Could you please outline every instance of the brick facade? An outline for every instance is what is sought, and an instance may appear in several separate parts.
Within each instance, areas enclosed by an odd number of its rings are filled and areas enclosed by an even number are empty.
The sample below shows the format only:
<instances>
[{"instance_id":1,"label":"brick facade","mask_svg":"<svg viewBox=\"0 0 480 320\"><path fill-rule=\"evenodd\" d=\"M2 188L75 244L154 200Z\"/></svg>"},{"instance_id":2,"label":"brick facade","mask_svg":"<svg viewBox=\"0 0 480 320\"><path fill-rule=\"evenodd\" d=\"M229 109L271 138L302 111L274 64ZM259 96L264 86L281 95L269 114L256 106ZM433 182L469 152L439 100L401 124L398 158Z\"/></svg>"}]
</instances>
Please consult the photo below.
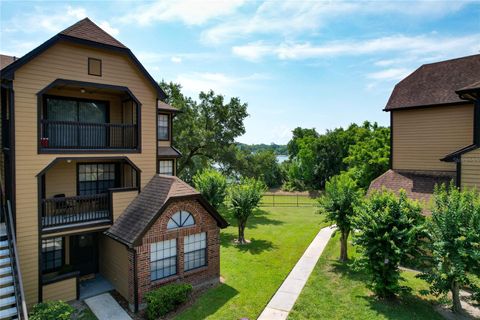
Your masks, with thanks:
<instances>
[{"instance_id":1,"label":"brick facade","mask_svg":"<svg viewBox=\"0 0 480 320\"><path fill-rule=\"evenodd\" d=\"M169 205L163 213L147 232L142 239L142 245L135 247L138 278L138 300L139 304L144 303L143 298L146 293L167 283L178 282L184 282L189 283L195 286L219 280L220 272L220 251L219 228L215 220L197 200L178 200ZM166 278L153 281L150 280L150 244L153 243L172 239L177 238L177 274L170 276ZM206 232L207 242L207 266L185 272L183 255L184 247L184 236L196 234L202 232ZM195 222L194 226L175 229L173 230L167 230L167 224L172 215L181 210L189 212L193 215ZM131 275L129 279L130 295L129 299L132 304L134 300L134 285L133 270L134 256L132 251L129 257Z\"/></svg>"}]
</instances>

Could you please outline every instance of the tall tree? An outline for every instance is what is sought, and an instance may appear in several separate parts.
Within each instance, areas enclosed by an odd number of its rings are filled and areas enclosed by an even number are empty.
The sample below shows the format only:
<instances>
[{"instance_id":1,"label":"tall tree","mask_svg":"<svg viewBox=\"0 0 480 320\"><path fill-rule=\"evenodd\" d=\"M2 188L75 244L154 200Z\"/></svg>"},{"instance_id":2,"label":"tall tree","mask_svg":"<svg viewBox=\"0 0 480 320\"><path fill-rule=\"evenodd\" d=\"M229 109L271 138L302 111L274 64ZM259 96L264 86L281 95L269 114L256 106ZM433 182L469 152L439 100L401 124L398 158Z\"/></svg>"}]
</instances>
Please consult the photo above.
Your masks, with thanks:
<instances>
[{"instance_id":1,"label":"tall tree","mask_svg":"<svg viewBox=\"0 0 480 320\"><path fill-rule=\"evenodd\" d=\"M347 173L344 173L333 177L326 183L325 194L319 199L320 207L319 213L325 213L328 221L334 222L341 233L340 242L341 242L340 261L344 262L348 260L348 239L352 226L352 221L354 214L354 207L358 204L362 194L356 183Z\"/></svg>"},{"instance_id":2,"label":"tall tree","mask_svg":"<svg viewBox=\"0 0 480 320\"><path fill-rule=\"evenodd\" d=\"M451 292L453 304L452 310L456 313L461 313L462 309L460 298L460 288L466 286L471 287L479 296L480 290L471 280L468 273L480 275L480 195L474 190L460 190L452 184L448 189L444 185L436 188L434 195L434 203L431 220L427 221L429 240L428 245L432 260L431 268L419 276L430 283L430 293L436 295L444 294Z\"/></svg>"},{"instance_id":3,"label":"tall tree","mask_svg":"<svg viewBox=\"0 0 480 320\"><path fill-rule=\"evenodd\" d=\"M295 157L298 153L300 148L298 144L298 141L306 137L310 137L317 138L319 135L314 128L309 129L305 128L297 127L292 132L292 139L288 142L287 147L288 154L291 159Z\"/></svg>"},{"instance_id":4,"label":"tall tree","mask_svg":"<svg viewBox=\"0 0 480 320\"><path fill-rule=\"evenodd\" d=\"M175 146L182 152L183 156L179 161L177 173L189 182L197 170L202 169L199 165L203 165L209 162L218 162L223 150L234 144L234 139L245 133L244 120L248 115L247 110L247 104L241 102L239 98L232 98L226 103L224 96L216 94L211 90L208 93L200 92L198 102L182 95L180 84L162 82L161 85L169 97L166 102L182 111L174 120L174 130Z\"/></svg>"},{"instance_id":5,"label":"tall tree","mask_svg":"<svg viewBox=\"0 0 480 320\"><path fill-rule=\"evenodd\" d=\"M241 245L246 243L244 234L248 218L253 215L255 209L258 208L263 192L266 189L262 181L250 178L246 178L241 181L241 183L231 186L229 190L229 207L237 221L238 225L238 241Z\"/></svg>"},{"instance_id":6,"label":"tall tree","mask_svg":"<svg viewBox=\"0 0 480 320\"><path fill-rule=\"evenodd\" d=\"M223 203L226 195L227 183L226 177L221 174L221 173L214 169L207 169L197 173L193 178L193 182L196 188L215 209L219 209Z\"/></svg>"}]
</instances>

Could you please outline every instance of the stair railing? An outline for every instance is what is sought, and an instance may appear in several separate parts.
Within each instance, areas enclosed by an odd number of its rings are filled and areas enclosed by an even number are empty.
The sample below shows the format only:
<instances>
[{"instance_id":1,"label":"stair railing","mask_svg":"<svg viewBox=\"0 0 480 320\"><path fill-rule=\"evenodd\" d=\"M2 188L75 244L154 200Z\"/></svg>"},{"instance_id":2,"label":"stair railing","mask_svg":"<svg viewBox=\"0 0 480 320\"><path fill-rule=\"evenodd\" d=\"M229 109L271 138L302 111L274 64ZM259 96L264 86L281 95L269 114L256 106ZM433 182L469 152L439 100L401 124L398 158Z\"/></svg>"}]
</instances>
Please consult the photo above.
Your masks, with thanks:
<instances>
[{"instance_id":1,"label":"stair railing","mask_svg":"<svg viewBox=\"0 0 480 320\"><path fill-rule=\"evenodd\" d=\"M28 313L25 300L25 293L24 293L22 276L18 259L18 255L16 243L15 231L13 223L13 219L10 201L8 199L6 202L6 208L2 206L3 208L6 228L8 241L9 243L10 261L14 283L15 297L16 301L17 315L18 319L28 320Z\"/></svg>"}]
</instances>

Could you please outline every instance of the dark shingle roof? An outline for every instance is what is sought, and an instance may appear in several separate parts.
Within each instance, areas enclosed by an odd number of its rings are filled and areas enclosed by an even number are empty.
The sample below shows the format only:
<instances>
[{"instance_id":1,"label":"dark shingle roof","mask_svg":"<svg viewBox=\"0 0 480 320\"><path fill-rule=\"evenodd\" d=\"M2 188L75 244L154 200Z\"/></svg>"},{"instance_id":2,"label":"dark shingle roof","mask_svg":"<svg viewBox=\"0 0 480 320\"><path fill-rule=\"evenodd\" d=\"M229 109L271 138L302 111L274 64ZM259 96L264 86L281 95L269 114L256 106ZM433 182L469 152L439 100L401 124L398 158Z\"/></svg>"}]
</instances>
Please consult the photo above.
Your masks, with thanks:
<instances>
[{"instance_id":1,"label":"dark shingle roof","mask_svg":"<svg viewBox=\"0 0 480 320\"><path fill-rule=\"evenodd\" d=\"M0 54L0 70L7 66L16 60L16 58L15 57L6 55Z\"/></svg>"},{"instance_id":2,"label":"dark shingle roof","mask_svg":"<svg viewBox=\"0 0 480 320\"><path fill-rule=\"evenodd\" d=\"M122 48L126 48L123 44L114 38L98 26L88 18L84 18L71 26L67 28L59 33L60 34L81 39L92 41Z\"/></svg>"},{"instance_id":3,"label":"dark shingle roof","mask_svg":"<svg viewBox=\"0 0 480 320\"><path fill-rule=\"evenodd\" d=\"M105 233L107 235L131 247L137 244L143 235L163 211L171 201L183 199L197 199L214 218L216 220L219 227L226 227L228 224L213 207L211 207L197 191L179 178L173 176L159 175L155 175L131 203L114 223Z\"/></svg>"},{"instance_id":4,"label":"dark shingle roof","mask_svg":"<svg viewBox=\"0 0 480 320\"><path fill-rule=\"evenodd\" d=\"M412 107L454 103L465 102L458 95L456 91L480 81L480 54L469 56L445 61L423 65L396 85L384 110L394 110Z\"/></svg>"},{"instance_id":5,"label":"dark shingle roof","mask_svg":"<svg viewBox=\"0 0 480 320\"><path fill-rule=\"evenodd\" d=\"M460 156L465 153L475 150L479 148L479 146L475 144L472 144L467 146L453 152L445 156L445 157L439 160L449 162L454 162L458 161Z\"/></svg>"},{"instance_id":6,"label":"dark shingle roof","mask_svg":"<svg viewBox=\"0 0 480 320\"><path fill-rule=\"evenodd\" d=\"M402 189L406 192L408 197L414 200L418 200L427 204L428 204L433 193L435 185L444 183L449 184L455 176L455 173L446 172L428 173L430 174L413 172L402 172L390 169L382 175L372 181L368 190L369 194L375 190L379 190L385 188L394 192L397 193ZM425 206L424 213L429 213L428 209Z\"/></svg>"},{"instance_id":7,"label":"dark shingle roof","mask_svg":"<svg viewBox=\"0 0 480 320\"><path fill-rule=\"evenodd\" d=\"M177 112L180 112L180 110L160 100L159 100L157 104L157 107L159 111Z\"/></svg>"},{"instance_id":8,"label":"dark shingle roof","mask_svg":"<svg viewBox=\"0 0 480 320\"><path fill-rule=\"evenodd\" d=\"M176 148L172 147L158 147L158 151L157 153L159 157L166 158L178 158L182 156L182 155Z\"/></svg>"}]
</instances>

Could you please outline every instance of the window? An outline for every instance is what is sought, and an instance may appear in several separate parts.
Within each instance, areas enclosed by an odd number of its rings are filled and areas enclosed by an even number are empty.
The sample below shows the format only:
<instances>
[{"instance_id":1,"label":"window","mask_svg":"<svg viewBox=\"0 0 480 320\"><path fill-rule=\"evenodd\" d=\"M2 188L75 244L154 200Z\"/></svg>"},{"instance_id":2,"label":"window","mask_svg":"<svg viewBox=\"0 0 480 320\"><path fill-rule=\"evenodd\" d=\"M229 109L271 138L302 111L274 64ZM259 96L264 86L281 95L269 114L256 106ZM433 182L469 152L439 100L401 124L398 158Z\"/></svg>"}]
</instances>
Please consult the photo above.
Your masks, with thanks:
<instances>
[{"instance_id":1,"label":"window","mask_svg":"<svg viewBox=\"0 0 480 320\"><path fill-rule=\"evenodd\" d=\"M44 239L42 241L42 272L44 273L53 272L58 270L62 267L64 263L63 246L63 237L54 237L56 238Z\"/></svg>"},{"instance_id":2,"label":"window","mask_svg":"<svg viewBox=\"0 0 480 320\"><path fill-rule=\"evenodd\" d=\"M101 124L108 123L108 103L104 101L99 101L49 96L45 98L45 119L48 123L43 134L49 138L49 147L67 147L88 146L103 147L107 145L107 131L106 127L97 125L86 125L87 130L83 129L74 122Z\"/></svg>"},{"instance_id":3,"label":"window","mask_svg":"<svg viewBox=\"0 0 480 320\"><path fill-rule=\"evenodd\" d=\"M88 73L89 75L102 76L102 61L99 59L92 58L88 58Z\"/></svg>"},{"instance_id":4,"label":"window","mask_svg":"<svg viewBox=\"0 0 480 320\"><path fill-rule=\"evenodd\" d=\"M111 188L113 188L117 186L115 173L116 171L116 165L113 163L98 163L94 164L78 164L78 195L91 195L105 193Z\"/></svg>"},{"instance_id":5,"label":"window","mask_svg":"<svg viewBox=\"0 0 480 320\"><path fill-rule=\"evenodd\" d=\"M186 271L201 267L206 265L206 232L197 234L184 237L184 270Z\"/></svg>"},{"instance_id":6,"label":"window","mask_svg":"<svg viewBox=\"0 0 480 320\"><path fill-rule=\"evenodd\" d=\"M161 174L173 176L173 160L160 160L159 163L159 174Z\"/></svg>"},{"instance_id":7,"label":"window","mask_svg":"<svg viewBox=\"0 0 480 320\"><path fill-rule=\"evenodd\" d=\"M191 226L195 224L195 222L193 216L188 212L184 211L180 211L176 213L170 218L170 219L167 225L167 229L173 229L183 227Z\"/></svg>"},{"instance_id":8,"label":"window","mask_svg":"<svg viewBox=\"0 0 480 320\"><path fill-rule=\"evenodd\" d=\"M158 139L161 140L169 140L169 115L163 114L159 114L158 117Z\"/></svg>"},{"instance_id":9,"label":"window","mask_svg":"<svg viewBox=\"0 0 480 320\"><path fill-rule=\"evenodd\" d=\"M176 244L176 239L169 240L150 244L150 267L151 281L156 280L164 278L173 275L177 273L177 264L176 259L177 255Z\"/></svg>"}]
</instances>

